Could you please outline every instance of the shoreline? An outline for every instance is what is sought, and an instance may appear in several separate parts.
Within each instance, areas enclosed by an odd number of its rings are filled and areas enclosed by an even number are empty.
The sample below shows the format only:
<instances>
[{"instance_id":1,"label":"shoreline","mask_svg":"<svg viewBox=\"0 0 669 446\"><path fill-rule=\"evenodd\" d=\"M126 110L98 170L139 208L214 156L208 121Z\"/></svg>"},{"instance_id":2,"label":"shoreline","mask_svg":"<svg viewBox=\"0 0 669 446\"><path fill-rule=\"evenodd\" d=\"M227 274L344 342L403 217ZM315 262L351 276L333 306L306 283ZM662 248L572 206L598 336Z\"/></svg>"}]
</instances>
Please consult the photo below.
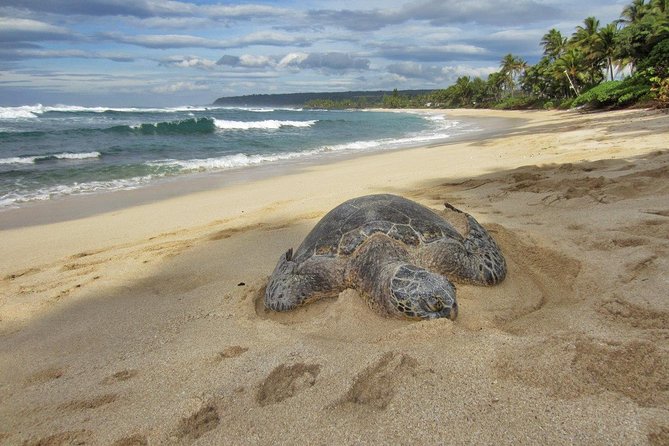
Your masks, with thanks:
<instances>
[{"instance_id":1,"label":"shoreline","mask_svg":"<svg viewBox=\"0 0 669 446\"><path fill-rule=\"evenodd\" d=\"M450 115L507 119L507 129L461 141L386 152L300 167L285 174L167 197L69 220L0 230L0 243L10 255L0 256L0 441L9 444L263 444L520 444L660 445L669 442L669 303L666 298L669 263L669 114L660 111L628 110L594 114L460 110ZM490 232L504 253L508 269L506 280L493 288L457 283L458 319L415 321L383 318L368 307L359 292L351 289L285 314L265 311L262 299L268 277L282 253L297 246L325 213L348 198L373 193L395 193L442 212L445 201L472 215Z\"/></svg>"},{"instance_id":2,"label":"shoreline","mask_svg":"<svg viewBox=\"0 0 669 446\"><path fill-rule=\"evenodd\" d=\"M389 152L412 150L420 148L444 146L481 138L499 136L510 127L512 122L520 118L498 117L473 117L465 115L463 119L467 126L474 126L476 130L464 131L444 139L426 143L419 143L397 148L324 153L315 156L274 162L268 164L209 172L194 173L159 179L153 183L133 189L63 196L43 201L34 201L23 203L14 208L0 209L0 230L47 224L78 219L102 213L120 211L126 208L207 191L222 190L228 187L270 178L296 173L313 166L326 165L360 157L375 156ZM410 109L396 112L447 116L452 110L430 110ZM389 111L381 109L371 109L366 111Z\"/></svg>"}]
</instances>

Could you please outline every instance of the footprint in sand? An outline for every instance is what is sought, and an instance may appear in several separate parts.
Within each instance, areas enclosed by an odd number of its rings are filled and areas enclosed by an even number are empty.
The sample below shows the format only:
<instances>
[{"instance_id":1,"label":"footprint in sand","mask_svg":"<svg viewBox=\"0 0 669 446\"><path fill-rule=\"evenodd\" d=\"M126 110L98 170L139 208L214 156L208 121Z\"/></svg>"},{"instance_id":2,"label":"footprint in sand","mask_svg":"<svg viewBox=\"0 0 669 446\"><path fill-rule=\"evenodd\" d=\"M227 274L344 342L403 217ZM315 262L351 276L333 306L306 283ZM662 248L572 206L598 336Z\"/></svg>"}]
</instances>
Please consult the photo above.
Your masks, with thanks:
<instances>
[{"instance_id":1,"label":"footprint in sand","mask_svg":"<svg viewBox=\"0 0 669 446\"><path fill-rule=\"evenodd\" d=\"M501 353L495 365L499 378L522 382L533 387L545 388L552 397L568 399L609 391L623 395L643 407L667 407L669 392L669 357L665 351L649 341L632 341L624 343L610 342L583 337L553 337L530 346L524 346L523 355L517 355L517 348Z\"/></svg>"},{"instance_id":2,"label":"footprint in sand","mask_svg":"<svg viewBox=\"0 0 669 446\"><path fill-rule=\"evenodd\" d=\"M376 409L385 409L393 398L396 389L400 387L402 382L406 377L414 374L418 365L418 361L409 355L393 352L387 352L373 364L358 374L352 386L340 402L340 405L350 403Z\"/></svg>"},{"instance_id":3,"label":"footprint in sand","mask_svg":"<svg viewBox=\"0 0 669 446\"><path fill-rule=\"evenodd\" d=\"M625 323L633 327L644 329L669 329L669 312L655 310L630 303L615 295L613 299L602 302L597 309L598 312L608 319L617 322Z\"/></svg>"},{"instance_id":4,"label":"footprint in sand","mask_svg":"<svg viewBox=\"0 0 669 446\"><path fill-rule=\"evenodd\" d=\"M112 446L148 446L148 441L145 435L139 434L134 434L132 435L118 440L113 443L112 442Z\"/></svg>"},{"instance_id":5,"label":"footprint in sand","mask_svg":"<svg viewBox=\"0 0 669 446\"><path fill-rule=\"evenodd\" d=\"M23 443L24 446L46 446L69 445L79 445L90 444L91 440L91 432L86 430L79 430L75 431L67 431L54 434L35 440L29 440Z\"/></svg>"},{"instance_id":6,"label":"footprint in sand","mask_svg":"<svg viewBox=\"0 0 669 446\"><path fill-rule=\"evenodd\" d=\"M665 446L669 444L669 426L653 426L650 431L647 435L648 443L652 446Z\"/></svg>"},{"instance_id":7,"label":"footprint in sand","mask_svg":"<svg viewBox=\"0 0 669 446\"><path fill-rule=\"evenodd\" d=\"M108 385L116 383L130 380L138 374L138 371L133 369L127 369L115 373L109 376L102 380L102 384Z\"/></svg>"},{"instance_id":8,"label":"footprint in sand","mask_svg":"<svg viewBox=\"0 0 669 446\"><path fill-rule=\"evenodd\" d=\"M243 347L236 345L234 346L230 346L215 354L212 362L216 363L216 364L220 362L225 359L235 358L243 354L250 349L247 347Z\"/></svg>"},{"instance_id":9,"label":"footprint in sand","mask_svg":"<svg viewBox=\"0 0 669 446\"><path fill-rule=\"evenodd\" d=\"M201 437L201 436L214 429L220 424L220 417L216 407L213 403L209 403L188 417L182 419L173 435L173 439L183 443L189 444Z\"/></svg>"},{"instance_id":10,"label":"footprint in sand","mask_svg":"<svg viewBox=\"0 0 669 446\"><path fill-rule=\"evenodd\" d=\"M294 396L303 390L313 386L320 371L321 366L318 364L310 364L298 363L293 365L282 364L276 367L259 386L256 395L256 402L262 406L277 403Z\"/></svg>"},{"instance_id":11,"label":"footprint in sand","mask_svg":"<svg viewBox=\"0 0 669 446\"><path fill-rule=\"evenodd\" d=\"M25 384L28 385L43 384L57 379L63 376L65 372L62 368L53 366L55 367L49 367L33 374L27 378Z\"/></svg>"},{"instance_id":12,"label":"footprint in sand","mask_svg":"<svg viewBox=\"0 0 669 446\"><path fill-rule=\"evenodd\" d=\"M118 395L114 394L105 394L79 400L74 400L60 405L58 409L63 410L74 411L96 409L106 405L112 403L118 399Z\"/></svg>"}]
</instances>

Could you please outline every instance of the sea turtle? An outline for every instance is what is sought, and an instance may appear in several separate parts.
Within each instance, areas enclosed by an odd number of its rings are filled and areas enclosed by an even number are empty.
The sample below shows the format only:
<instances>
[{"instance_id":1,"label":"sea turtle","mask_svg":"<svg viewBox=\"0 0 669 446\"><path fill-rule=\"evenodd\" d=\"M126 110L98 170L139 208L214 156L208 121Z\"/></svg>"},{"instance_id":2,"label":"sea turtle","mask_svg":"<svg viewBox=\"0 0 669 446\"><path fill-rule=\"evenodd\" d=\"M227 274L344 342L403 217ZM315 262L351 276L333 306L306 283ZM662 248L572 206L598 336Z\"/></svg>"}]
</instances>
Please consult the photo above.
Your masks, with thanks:
<instances>
[{"instance_id":1,"label":"sea turtle","mask_svg":"<svg viewBox=\"0 0 669 446\"><path fill-rule=\"evenodd\" d=\"M446 220L428 208L399 196L387 194L361 196L342 203L324 216L294 253L292 248L282 255L270 278L265 294L265 307L275 311L286 311L351 287L365 296L372 307L386 315L420 319L449 318L454 320L457 315L456 290L449 279L481 285L493 285L502 281L506 274L506 265L503 255L494 240L474 218L446 203L447 208L464 215L468 228L465 238Z\"/></svg>"}]
</instances>

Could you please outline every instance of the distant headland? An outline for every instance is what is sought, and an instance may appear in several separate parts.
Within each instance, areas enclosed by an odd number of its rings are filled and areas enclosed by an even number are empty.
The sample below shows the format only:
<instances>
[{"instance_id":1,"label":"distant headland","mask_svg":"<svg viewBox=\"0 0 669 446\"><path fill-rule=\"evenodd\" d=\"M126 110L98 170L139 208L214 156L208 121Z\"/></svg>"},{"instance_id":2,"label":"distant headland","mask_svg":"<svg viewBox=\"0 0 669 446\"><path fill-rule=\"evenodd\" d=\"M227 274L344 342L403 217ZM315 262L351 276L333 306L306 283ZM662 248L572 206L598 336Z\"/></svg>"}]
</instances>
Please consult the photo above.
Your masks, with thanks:
<instances>
[{"instance_id":1,"label":"distant headland","mask_svg":"<svg viewBox=\"0 0 669 446\"><path fill-rule=\"evenodd\" d=\"M434 90L399 90L387 91L379 90L376 91L317 92L278 94L257 94L238 96L220 97L214 101L214 105L223 106L268 107L297 107L320 108L359 108L380 106L390 101L394 98L413 99L421 102L420 106L424 106L423 99Z\"/></svg>"}]
</instances>

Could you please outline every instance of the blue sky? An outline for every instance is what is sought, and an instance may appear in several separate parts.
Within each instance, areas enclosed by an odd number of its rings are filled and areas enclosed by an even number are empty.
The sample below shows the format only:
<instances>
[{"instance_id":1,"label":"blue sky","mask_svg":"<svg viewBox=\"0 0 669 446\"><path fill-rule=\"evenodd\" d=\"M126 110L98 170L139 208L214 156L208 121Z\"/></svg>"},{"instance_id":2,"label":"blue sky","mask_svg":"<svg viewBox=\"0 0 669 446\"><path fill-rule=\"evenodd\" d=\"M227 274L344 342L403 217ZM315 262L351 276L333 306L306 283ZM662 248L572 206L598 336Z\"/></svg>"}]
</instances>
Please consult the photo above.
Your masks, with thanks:
<instances>
[{"instance_id":1,"label":"blue sky","mask_svg":"<svg viewBox=\"0 0 669 446\"><path fill-rule=\"evenodd\" d=\"M168 0L0 0L0 105L51 104L160 106L211 103L216 97L245 94L388 89L444 88L461 75L484 76L498 69L500 59L509 51L533 63L541 56L540 37L554 26L568 36L585 17L594 15L604 24L615 20L628 1L606 0L403 0L312 0L239 2Z\"/></svg>"}]
</instances>

